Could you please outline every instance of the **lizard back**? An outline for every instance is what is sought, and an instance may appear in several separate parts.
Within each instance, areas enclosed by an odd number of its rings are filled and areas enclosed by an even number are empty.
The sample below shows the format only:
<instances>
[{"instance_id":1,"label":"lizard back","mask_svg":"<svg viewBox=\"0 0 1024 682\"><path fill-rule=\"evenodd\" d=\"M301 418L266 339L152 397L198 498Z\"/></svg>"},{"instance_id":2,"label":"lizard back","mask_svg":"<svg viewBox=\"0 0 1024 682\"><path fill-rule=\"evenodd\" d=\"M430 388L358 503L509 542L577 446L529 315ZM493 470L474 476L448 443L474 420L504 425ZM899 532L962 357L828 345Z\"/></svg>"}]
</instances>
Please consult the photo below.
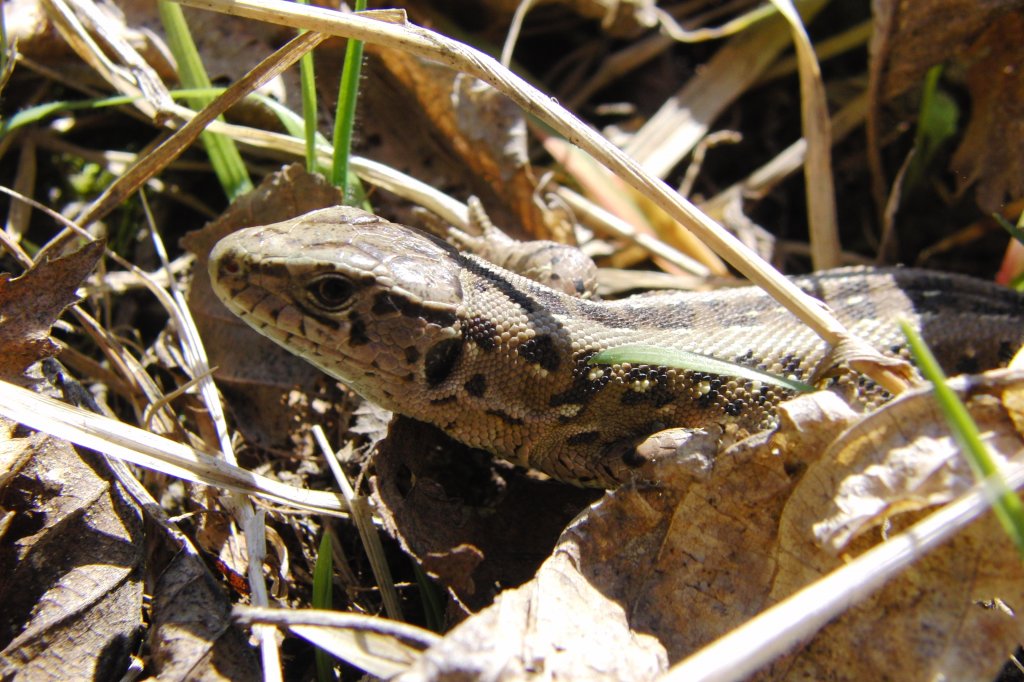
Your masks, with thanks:
<instances>
[{"instance_id":1,"label":"lizard back","mask_svg":"<svg viewBox=\"0 0 1024 682\"><path fill-rule=\"evenodd\" d=\"M867 405L883 397L881 390L851 375L817 377L827 349L823 341L758 288L746 287L708 292L651 294L610 302L589 301L560 293L453 248L433 237L350 207L334 207L270 226L243 229L218 243L209 260L214 289L229 308L257 330L387 409L439 426L457 440L574 484L608 486L624 481L644 462L636 456L636 444L665 428L718 429L732 440L773 426L776 405L793 394L784 384L758 379L756 372L840 388ZM853 268L830 271L794 280L809 293L829 305L848 328L887 354L907 355L896 321L902 316L918 327L946 368L955 374L1003 365L1024 341L1024 297L1012 291L967 277L910 269ZM624 345L674 349L749 368L754 374L592 362L596 353Z\"/></svg>"}]
</instances>

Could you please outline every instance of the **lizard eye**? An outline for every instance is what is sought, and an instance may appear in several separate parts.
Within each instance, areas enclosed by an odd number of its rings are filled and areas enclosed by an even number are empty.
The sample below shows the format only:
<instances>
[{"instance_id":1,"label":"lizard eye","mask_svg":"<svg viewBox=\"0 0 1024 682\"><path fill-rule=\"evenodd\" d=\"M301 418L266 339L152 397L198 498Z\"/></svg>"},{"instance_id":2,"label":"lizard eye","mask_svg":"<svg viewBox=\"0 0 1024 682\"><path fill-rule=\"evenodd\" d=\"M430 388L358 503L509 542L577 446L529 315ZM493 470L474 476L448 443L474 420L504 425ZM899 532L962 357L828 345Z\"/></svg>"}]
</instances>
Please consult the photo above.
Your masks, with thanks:
<instances>
[{"instance_id":1,"label":"lizard eye","mask_svg":"<svg viewBox=\"0 0 1024 682\"><path fill-rule=\"evenodd\" d=\"M329 274L317 278L307 285L307 290L315 303L324 310L330 312L336 312L344 307L355 288L350 280L340 275L334 274Z\"/></svg>"}]
</instances>

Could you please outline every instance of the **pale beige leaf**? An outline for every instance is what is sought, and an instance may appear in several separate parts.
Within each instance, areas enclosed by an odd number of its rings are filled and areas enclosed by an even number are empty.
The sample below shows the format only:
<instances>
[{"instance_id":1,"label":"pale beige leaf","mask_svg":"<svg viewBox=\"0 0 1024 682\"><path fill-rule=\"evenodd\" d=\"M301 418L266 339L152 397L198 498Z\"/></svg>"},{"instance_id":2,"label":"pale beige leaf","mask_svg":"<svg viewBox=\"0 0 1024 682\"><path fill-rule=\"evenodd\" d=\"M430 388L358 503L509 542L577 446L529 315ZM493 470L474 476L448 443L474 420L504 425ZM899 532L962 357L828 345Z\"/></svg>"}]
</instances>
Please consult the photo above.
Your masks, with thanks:
<instances>
[{"instance_id":1,"label":"pale beige leaf","mask_svg":"<svg viewBox=\"0 0 1024 682\"><path fill-rule=\"evenodd\" d=\"M664 670L667 664L664 650L654 637L630 629L627 611L586 576L571 543L562 545L541 568L535 579L520 588L503 592L490 607L459 625L434 646L427 650L408 672L397 678L403 681L445 679L519 680L539 675L549 679L621 680L649 680Z\"/></svg>"}]
</instances>

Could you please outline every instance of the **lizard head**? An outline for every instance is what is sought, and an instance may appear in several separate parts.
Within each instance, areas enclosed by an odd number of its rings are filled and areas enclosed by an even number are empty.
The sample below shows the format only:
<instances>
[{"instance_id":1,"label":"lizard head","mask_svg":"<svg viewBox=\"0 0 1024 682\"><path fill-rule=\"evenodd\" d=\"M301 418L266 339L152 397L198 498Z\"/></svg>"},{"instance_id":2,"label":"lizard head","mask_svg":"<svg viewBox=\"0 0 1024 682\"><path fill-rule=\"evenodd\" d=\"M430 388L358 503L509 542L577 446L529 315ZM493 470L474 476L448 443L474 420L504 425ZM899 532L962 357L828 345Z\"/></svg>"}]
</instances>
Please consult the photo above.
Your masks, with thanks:
<instances>
[{"instance_id":1,"label":"lizard head","mask_svg":"<svg viewBox=\"0 0 1024 682\"><path fill-rule=\"evenodd\" d=\"M463 298L455 249L426 233L392 223L353 207L334 207L315 211L284 222L241 230L221 239L210 254L209 271L214 291L227 307L256 330L383 406L401 412L405 398L419 394L412 384L428 384L447 371L461 346L456 311Z\"/></svg>"}]
</instances>

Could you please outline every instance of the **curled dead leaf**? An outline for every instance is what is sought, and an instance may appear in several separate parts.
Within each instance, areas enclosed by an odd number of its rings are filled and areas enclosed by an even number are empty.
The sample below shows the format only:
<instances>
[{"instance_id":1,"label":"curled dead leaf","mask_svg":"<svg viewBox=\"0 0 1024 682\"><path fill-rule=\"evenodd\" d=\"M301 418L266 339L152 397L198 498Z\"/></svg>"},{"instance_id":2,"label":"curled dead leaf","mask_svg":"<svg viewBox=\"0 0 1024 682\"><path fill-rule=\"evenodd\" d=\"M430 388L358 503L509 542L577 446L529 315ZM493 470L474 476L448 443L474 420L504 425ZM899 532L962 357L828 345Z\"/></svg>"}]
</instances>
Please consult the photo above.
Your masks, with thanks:
<instances>
[{"instance_id":1,"label":"curled dead leaf","mask_svg":"<svg viewBox=\"0 0 1024 682\"><path fill-rule=\"evenodd\" d=\"M59 346L49 338L50 328L65 309L77 301L77 291L102 254L105 245L101 242L90 242L74 253L59 258L43 260L18 277L0 274L0 377L13 381L24 381L23 373L36 361L58 354Z\"/></svg>"},{"instance_id":2,"label":"curled dead leaf","mask_svg":"<svg viewBox=\"0 0 1024 682\"><path fill-rule=\"evenodd\" d=\"M848 544L854 536L901 513L912 512L949 502L974 484L975 479L954 438L930 390L924 387L908 393L866 416L834 441L825 456L811 467L801 484L801 491L815 500L828 493L832 500L813 527L813 534L821 544L837 550ZM996 462L1004 462L1016 456L1024 444L1011 416L1016 410L1003 399L1004 394L1016 395L1024 385L1024 377L1003 371L978 378L974 384L967 406Z\"/></svg>"}]
</instances>

